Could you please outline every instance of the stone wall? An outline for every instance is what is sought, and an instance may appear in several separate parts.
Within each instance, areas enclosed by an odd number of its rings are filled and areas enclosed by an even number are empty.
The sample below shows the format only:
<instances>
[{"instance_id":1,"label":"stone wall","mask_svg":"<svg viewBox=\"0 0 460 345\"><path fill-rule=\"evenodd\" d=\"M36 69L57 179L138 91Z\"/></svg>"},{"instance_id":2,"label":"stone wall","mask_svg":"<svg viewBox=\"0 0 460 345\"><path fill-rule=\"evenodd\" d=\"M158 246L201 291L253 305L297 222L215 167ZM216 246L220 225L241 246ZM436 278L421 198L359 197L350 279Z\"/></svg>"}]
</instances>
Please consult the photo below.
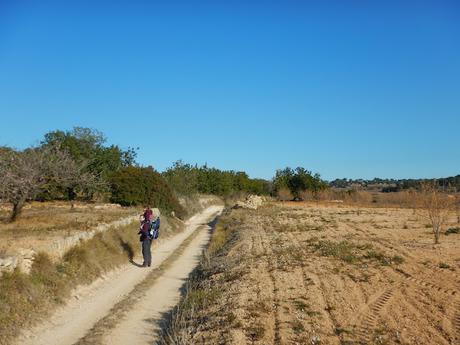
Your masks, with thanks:
<instances>
[{"instance_id":1,"label":"stone wall","mask_svg":"<svg viewBox=\"0 0 460 345\"><path fill-rule=\"evenodd\" d=\"M43 251L45 252L54 258L61 258L68 250L82 241L90 239L98 233L125 226L139 219L138 215L126 217L110 223L103 223L88 231L83 231L71 236L55 240L48 245ZM34 257L36 253L34 250L28 249L19 249L17 255L0 258L0 274L5 271L13 271L17 266L24 272L28 273L32 265Z\"/></svg>"}]
</instances>

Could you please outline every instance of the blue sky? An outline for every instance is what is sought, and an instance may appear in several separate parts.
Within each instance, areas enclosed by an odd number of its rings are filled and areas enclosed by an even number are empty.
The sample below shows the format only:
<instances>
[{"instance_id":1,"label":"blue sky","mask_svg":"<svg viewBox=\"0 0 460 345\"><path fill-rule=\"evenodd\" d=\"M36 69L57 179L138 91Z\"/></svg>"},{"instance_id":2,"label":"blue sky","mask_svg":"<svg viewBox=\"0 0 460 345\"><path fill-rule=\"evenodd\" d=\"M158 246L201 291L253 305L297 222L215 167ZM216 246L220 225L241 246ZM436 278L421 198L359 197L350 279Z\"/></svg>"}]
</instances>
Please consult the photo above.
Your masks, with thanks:
<instances>
[{"instance_id":1,"label":"blue sky","mask_svg":"<svg viewBox=\"0 0 460 345\"><path fill-rule=\"evenodd\" d=\"M139 148L138 157L141 163L162 170L178 159L228 169L247 171L253 177L271 178L277 168L303 166L329 179L340 177L359 178L387 177L404 178L452 176L460 173L460 6L454 1L317 1L182 1L108 1L92 2L10 1L0 0L0 144L23 148L37 143L47 131L78 126L95 128L105 133L111 143Z\"/></svg>"}]
</instances>

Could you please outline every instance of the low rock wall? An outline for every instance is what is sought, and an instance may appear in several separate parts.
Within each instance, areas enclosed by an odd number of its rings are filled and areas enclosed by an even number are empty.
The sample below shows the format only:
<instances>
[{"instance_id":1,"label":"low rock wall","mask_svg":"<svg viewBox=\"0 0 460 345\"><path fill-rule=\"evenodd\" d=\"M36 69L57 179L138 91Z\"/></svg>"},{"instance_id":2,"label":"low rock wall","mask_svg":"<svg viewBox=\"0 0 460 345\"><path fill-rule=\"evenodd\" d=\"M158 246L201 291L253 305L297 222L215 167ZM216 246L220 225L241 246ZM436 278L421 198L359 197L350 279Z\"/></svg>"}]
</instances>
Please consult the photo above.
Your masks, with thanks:
<instances>
[{"instance_id":1,"label":"low rock wall","mask_svg":"<svg viewBox=\"0 0 460 345\"><path fill-rule=\"evenodd\" d=\"M53 241L43 251L45 252L54 258L61 258L68 250L82 241L90 239L99 233L110 229L114 229L125 226L140 218L137 214L133 216L126 217L110 223L103 223L88 231L83 231L73 235ZM28 273L32 265L36 252L31 249L19 249L17 255L0 258L0 274L5 271L13 271L17 266L24 272Z\"/></svg>"}]
</instances>

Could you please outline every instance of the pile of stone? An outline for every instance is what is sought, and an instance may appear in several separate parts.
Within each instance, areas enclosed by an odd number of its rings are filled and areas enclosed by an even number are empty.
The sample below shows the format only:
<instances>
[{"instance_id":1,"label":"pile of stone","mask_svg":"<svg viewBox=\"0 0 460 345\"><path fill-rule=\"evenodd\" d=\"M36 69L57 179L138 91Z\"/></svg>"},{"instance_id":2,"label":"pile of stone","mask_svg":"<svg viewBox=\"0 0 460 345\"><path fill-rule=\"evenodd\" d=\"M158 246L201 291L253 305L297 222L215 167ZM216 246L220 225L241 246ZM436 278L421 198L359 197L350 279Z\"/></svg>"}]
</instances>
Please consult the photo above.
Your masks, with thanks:
<instances>
[{"instance_id":1,"label":"pile of stone","mask_svg":"<svg viewBox=\"0 0 460 345\"><path fill-rule=\"evenodd\" d=\"M257 195L248 195L244 201L239 201L235 204L234 208L256 209L260 207L263 204L264 200L263 198Z\"/></svg>"},{"instance_id":2,"label":"pile of stone","mask_svg":"<svg viewBox=\"0 0 460 345\"><path fill-rule=\"evenodd\" d=\"M16 267L20 268L22 272L29 273L35 256L36 252L30 249L21 248L16 256L7 256L0 259L0 276L1 272L5 271L9 272L13 271Z\"/></svg>"},{"instance_id":3,"label":"pile of stone","mask_svg":"<svg viewBox=\"0 0 460 345\"><path fill-rule=\"evenodd\" d=\"M0 258L0 272L5 271L13 271L14 269L18 264L18 258L14 256L8 256L6 257Z\"/></svg>"}]
</instances>

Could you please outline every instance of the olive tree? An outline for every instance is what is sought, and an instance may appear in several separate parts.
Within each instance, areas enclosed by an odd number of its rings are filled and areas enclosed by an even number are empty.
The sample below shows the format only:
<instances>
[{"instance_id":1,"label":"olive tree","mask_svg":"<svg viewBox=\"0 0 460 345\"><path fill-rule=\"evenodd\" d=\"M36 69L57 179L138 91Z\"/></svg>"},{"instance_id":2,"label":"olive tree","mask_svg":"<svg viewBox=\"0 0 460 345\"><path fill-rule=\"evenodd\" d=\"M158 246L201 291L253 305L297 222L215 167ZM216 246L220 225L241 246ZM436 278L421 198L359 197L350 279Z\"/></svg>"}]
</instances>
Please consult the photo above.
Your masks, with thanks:
<instances>
[{"instance_id":1,"label":"olive tree","mask_svg":"<svg viewBox=\"0 0 460 345\"><path fill-rule=\"evenodd\" d=\"M101 183L97 177L91 174L84 172L84 164L77 164L67 152L52 146L47 147L29 148L23 151L19 151L8 148L2 148L0 151L0 199L13 205L10 221L15 221L20 214L26 201L32 200L40 193L44 192L51 186L60 186L64 188L77 187L86 188Z\"/></svg>"}]
</instances>

